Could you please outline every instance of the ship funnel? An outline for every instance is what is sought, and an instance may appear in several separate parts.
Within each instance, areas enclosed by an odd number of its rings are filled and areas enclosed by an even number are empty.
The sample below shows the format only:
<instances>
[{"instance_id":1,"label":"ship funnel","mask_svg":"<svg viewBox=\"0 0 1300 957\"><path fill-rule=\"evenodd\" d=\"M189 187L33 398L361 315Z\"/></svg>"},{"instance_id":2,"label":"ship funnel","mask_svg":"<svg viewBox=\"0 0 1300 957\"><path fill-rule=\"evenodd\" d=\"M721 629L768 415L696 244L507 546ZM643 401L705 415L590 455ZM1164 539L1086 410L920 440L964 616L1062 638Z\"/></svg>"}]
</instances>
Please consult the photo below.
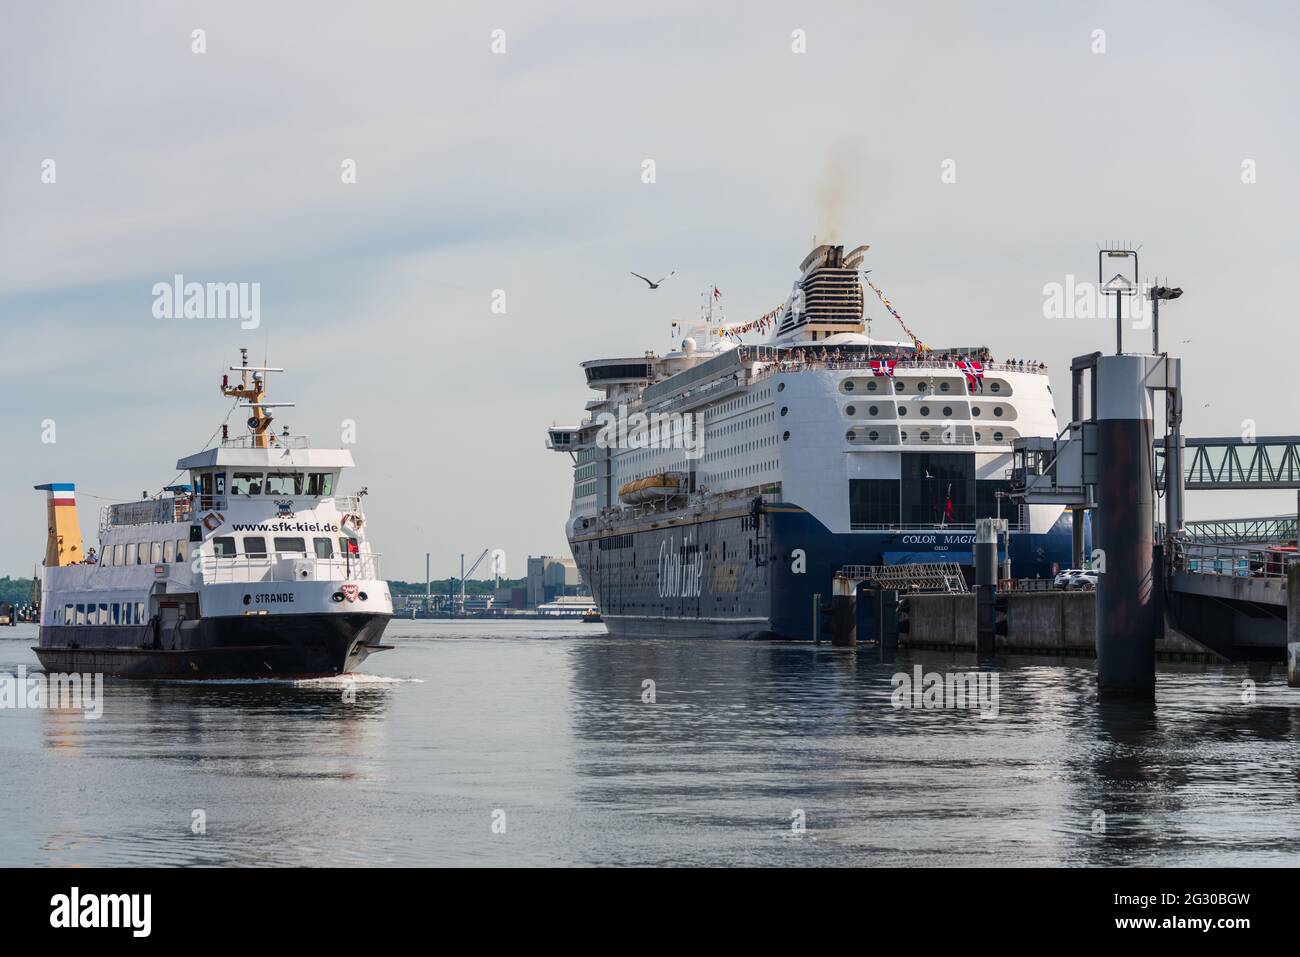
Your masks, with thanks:
<instances>
[{"instance_id":1,"label":"ship funnel","mask_svg":"<svg viewBox=\"0 0 1300 957\"><path fill-rule=\"evenodd\" d=\"M36 490L47 491L47 545L44 566L49 567L65 566L78 563L84 560L84 555L75 499L75 485L71 483L52 483L35 486Z\"/></svg>"}]
</instances>

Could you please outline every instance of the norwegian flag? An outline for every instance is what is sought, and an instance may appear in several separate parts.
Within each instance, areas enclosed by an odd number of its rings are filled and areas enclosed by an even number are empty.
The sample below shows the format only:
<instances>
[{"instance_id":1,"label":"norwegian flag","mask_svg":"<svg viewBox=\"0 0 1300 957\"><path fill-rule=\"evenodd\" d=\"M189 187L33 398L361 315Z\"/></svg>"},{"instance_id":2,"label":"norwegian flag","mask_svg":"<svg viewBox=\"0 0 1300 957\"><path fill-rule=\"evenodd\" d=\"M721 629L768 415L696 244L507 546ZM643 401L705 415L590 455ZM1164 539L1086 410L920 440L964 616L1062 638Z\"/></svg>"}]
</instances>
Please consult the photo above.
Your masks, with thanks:
<instances>
[{"instance_id":1,"label":"norwegian flag","mask_svg":"<svg viewBox=\"0 0 1300 957\"><path fill-rule=\"evenodd\" d=\"M874 376L894 377L897 360L870 360L870 367Z\"/></svg>"},{"instance_id":2,"label":"norwegian flag","mask_svg":"<svg viewBox=\"0 0 1300 957\"><path fill-rule=\"evenodd\" d=\"M966 377L969 388L973 391L977 390L982 392L983 386L984 373L981 362L970 360L958 360L956 364Z\"/></svg>"}]
</instances>

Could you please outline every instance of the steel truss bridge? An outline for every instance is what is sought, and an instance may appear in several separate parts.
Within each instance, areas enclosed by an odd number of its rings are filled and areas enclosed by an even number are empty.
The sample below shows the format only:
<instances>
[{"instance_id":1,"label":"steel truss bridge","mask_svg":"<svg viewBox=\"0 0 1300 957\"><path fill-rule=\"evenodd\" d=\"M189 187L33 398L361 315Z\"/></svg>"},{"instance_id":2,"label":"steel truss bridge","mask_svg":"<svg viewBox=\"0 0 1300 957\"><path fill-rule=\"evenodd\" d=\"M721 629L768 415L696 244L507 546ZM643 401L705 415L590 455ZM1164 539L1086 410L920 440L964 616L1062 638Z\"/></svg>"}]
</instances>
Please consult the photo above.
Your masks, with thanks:
<instances>
[{"instance_id":1,"label":"steel truss bridge","mask_svg":"<svg viewBox=\"0 0 1300 957\"><path fill-rule=\"evenodd\" d=\"M1300 489L1300 436L1260 436L1252 439L1234 437L1186 438L1184 455L1185 489L1190 490L1229 490ZM1159 487L1164 488L1164 440L1156 440L1156 468Z\"/></svg>"}]
</instances>

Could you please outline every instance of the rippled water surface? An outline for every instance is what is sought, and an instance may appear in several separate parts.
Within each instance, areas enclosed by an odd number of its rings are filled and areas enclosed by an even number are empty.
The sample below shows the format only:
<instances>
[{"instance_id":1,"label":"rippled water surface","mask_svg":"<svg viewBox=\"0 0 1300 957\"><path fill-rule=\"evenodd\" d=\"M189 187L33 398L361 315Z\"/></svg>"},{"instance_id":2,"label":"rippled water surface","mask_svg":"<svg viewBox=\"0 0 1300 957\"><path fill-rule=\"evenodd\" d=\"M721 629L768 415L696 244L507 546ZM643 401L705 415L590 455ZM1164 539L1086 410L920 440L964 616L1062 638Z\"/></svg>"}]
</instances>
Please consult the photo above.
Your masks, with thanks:
<instances>
[{"instance_id":1,"label":"rippled water surface","mask_svg":"<svg viewBox=\"0 0 1300 957\"><path fill-rule=\"evenodd\" d=\"M1162 666L1156 705L1099 705L1091 661L1014 660L999 665L998 716L983 720L975 710L894 709L891 676L914 668L943 672L973 668L971 659L927 652L882 663L877 653L788 644L613 640L597 624L401 621L388 632L397 649L371 657L359 682L156 684L108 681L100 720L58 711L0 710L3 799L0 803L0 864L381 865L563 864L979 865L1050 864L1295 864L1300 861L1300 689L1288 690L1282 668ZM0 671L37 667L32 626L0 629ZM195 809L206 815L206 834L190 832ZM654 681L655 703L642 702L645 681Z\"/></svg>"}]
</instances>

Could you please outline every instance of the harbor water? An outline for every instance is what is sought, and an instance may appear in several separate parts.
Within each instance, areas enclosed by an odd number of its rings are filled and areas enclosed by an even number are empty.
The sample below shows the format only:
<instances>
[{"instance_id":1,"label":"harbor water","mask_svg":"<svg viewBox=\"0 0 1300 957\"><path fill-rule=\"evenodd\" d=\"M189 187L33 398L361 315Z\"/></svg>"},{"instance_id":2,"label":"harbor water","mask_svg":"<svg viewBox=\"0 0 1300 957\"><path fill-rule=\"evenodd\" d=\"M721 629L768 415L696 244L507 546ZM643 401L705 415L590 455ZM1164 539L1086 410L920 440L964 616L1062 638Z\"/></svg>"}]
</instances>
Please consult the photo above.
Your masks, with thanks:
<instances>
[{"instance_id":1,"label":"harbor water","mask_svg":"<svg viewBox=\"0 0 1300 957\"><path fill-rule=\"evenodd\" d=\"M1300 862L1300 690L1288 690L1282 667L1160 665L1156 704L1098 703L1091 660L1018 659L998 663L997 716L967 707L897 707L894 676L976 670L973 658L920 652L883 662L875 649L734 641L616 640L580 622L394 621L386 636L397 649L373 656L355 681L154 683L108 680L98 720L70 710L0 709L0 750L5 766L1 865L974 865L1295 865ZM33 626L0 629L0 673L36 668Z\"/></svg>"}]
</instances>

